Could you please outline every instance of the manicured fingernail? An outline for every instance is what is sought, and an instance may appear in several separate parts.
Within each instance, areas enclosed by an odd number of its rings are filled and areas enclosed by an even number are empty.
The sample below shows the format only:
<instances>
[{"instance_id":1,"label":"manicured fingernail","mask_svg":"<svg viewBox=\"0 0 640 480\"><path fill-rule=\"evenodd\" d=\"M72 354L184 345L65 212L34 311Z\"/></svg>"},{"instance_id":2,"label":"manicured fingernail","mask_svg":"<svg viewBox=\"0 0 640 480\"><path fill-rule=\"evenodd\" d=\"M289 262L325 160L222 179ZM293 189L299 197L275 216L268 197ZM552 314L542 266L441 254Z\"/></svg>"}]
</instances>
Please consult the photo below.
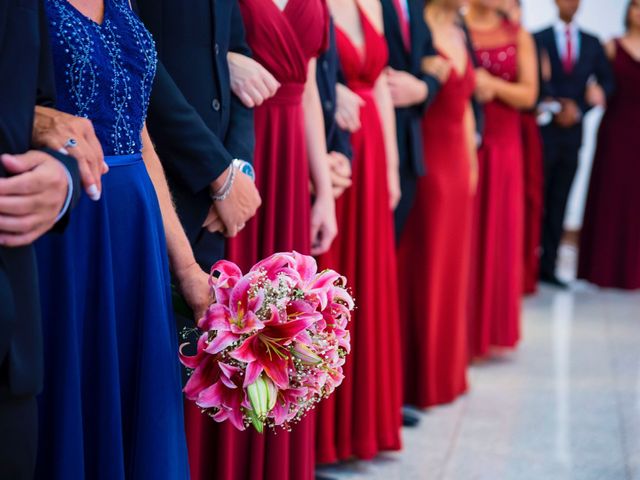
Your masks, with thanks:
<instances>
[{"instance_id":1,"label":"manicured fingernail","mask_svg":"<svg viewBox=\"0 0 640 480\"><path fill-rule=\"evenodd\" d=\"M92 184L87 190L87 192L89 196L93 201L97 201L100 200L101 196L101 192L100 192L95 184Z\"/></svg>"},{"instance_id":2,"label":"manicured fingernail","mask_svg":"<svg viewBox=\"0 0 640 480\"><path fill-rule=\"evenodd\" d=\"M58 148L58 152L64 155L67 155L68 157L69 153L68 150L64 148L60 148L59 150Z\"/></svg>"}]
</instances>

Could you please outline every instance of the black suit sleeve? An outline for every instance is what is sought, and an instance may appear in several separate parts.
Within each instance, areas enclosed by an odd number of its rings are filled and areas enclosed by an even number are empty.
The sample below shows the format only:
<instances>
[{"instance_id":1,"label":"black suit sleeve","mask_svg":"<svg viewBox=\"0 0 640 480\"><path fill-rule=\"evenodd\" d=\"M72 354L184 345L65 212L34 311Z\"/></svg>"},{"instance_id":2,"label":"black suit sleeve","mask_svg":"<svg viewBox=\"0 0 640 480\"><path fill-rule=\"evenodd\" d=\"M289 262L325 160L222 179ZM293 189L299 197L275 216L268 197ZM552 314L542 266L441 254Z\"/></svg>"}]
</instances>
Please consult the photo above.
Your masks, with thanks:
<instances>
[{"instance_id":1,"label":"black suit sleeve","mask_svg":"<svg viewBox=\"0 0 640 480\"><path fill-rule=\"evenodd\" d=\"M195 110L184 97L182 93L160 61L159 63L149 107L148 124L150 134L159 150L169 153L161 158L164 167L173 177L178 179L195 194L202 192L229 167L232 157L223 143L207 126Z\"/></svg>"},{"instance_id":2,"label":"black suit sleeve","mask_svg":"<svg viewBox=\"0 0 640 480\"><path fill-rule=\"evenodd\" d=\"M246 161L253 162L253 157L255 144L254 123L254 117L253 110L248 108L232 93L231 97L229 126L227 135L225 141L225 145L227 149L234 158L239 158ZM233 3L231 17L231 33L229 50L250 57L252 53L246 41L245 30L238 3L234 0Z\"/></svg>"},{"instance_id":3,"label":"black suit sleeve","mask_svg":"<svg viewBox=\"0 0 640 480\"><path fill-rule=\"evenodd\" d=\"M426 73L422 73L419 78L424 82L425 82L428 88L428 94L427 98L419 107L422 114L429 107L436 97L441 87L439 80L435 77ZM421 58L438 55L433 43L432 35L429 33L422 47Z\"/></svg>"},{"instance_id":4,"label":"black suit sleeve","mask_svg":"<svg viewBox=\"0 0 640 480\"><path fill-rule=\"evenodd\" d=\"M603 89L607 97L610 97L614 90L615 81L612 69L603 47L599 40L596 38L592 38L593 47L595 52L594 68L593 73L598 83ZM583 96L578 103L578 105L583 114L583 115L589 112L593 107L587 103L585 98Z\"/></svg>"}]
</instances>

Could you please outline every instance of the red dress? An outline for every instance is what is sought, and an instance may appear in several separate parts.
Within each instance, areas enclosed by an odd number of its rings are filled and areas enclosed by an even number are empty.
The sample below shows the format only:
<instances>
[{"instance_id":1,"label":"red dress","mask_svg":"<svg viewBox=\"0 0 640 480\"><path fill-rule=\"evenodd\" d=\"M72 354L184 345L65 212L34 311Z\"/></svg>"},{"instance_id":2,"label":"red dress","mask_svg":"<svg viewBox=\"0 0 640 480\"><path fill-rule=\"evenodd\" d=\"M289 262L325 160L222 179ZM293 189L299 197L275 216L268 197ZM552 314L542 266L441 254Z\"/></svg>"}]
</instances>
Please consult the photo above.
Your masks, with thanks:
<instances>
[{"instance_id":1,"label":"red dress","mask_svg":"<svg viewBox=\"0 0 640 480\"><path fill-rule=\"evenodd\" d=\"M463 75L454 70L423 118L424 155L428 174L418 180L416 200L399 243L398 256L404 362L404 381L405 403L423 408L450 402L467 389L466 370L468 363L467 333L468 293L470 258L471 223L473 206L470 185L470 161L464 124L464 116L474 90L474 72L469 59Z\"/></svg>"},{"instance_id":2,"label":"red dress","mask_svg":"<svg viewBox=\"0 0 640 480\"><path fill-rule=\"evenodd\" d=\"M523 270L524 184L521 120L520 112L500 101L496 100L485 105L485 128L483 144L478 153L479 165L479 181L476 199L472 253L473 261L470 300L469 336L471 357L487 356L491 347L514 348L520 337L520 322ZM505 21L499 28L489 33L472 31L478 61L480 65L494 75L509 81L517 80L517 36L519 27L514 26Z\"/></svg>"},{"instance_id":3,"label":"red dress","mask_svg":"<svg viewBox=\"0 0 640 480\"><path fill-rule=\"evenodd\" d=\"M525 208L524 217L524 293L531 294L536 292L539 275L541 244L541 237L543 202L543 191L544 187L542 138L535 113L525 112L522 115L522 128L523 150Z\"/></svg>"},{"instance_id":4,"label":"red dress","mask_svg":"<svg viewBox=\"0 0 640 480\"><path fill-rule=\"evenodd\" d=\"M341 30L337 28L337 44L341 64L348 86L363 98L366 104L360 110L361 129L352 135L353 157L353 185L337 202L339 234L330 251L320 259L321 266L335 269L348 277L356 302L356 310L350 325L352 350L345 367L345 380L332 397L320 404L317 413L317 463L331 463L352 458L370 459L382 450L396 450L400 449L401 403L399 340L399 323L393 219L389 204L385 148L381 120L373 94L374 84L387 64L386 39L375 30L364 13L359 11L366 45L361 53Z\"/></svg>"},{"instance_id":5,"label":"red dress","mask_svg":"<svg viewBox=\"0 0 640 480\"><path fill-rule=\"evenodd\" d=\"M631 56L622 44L617 40L615 59L613 65L616 82L616 90L610 101L599 130L597 150L594 160L581 237L578 277L602 287L626 289L640 289L640 217L638 211L640 204L640 189L638 185L640 177L640 136L637 131L640 120L640 61Z\"/></svg>"},{"instance_id":6,"label":"red dress","mask_svg":"<svg viewBox=\"0 0 640 480\"><path fill-rule=\"evenodd\" d=\"M311 246L309 172L302 101L309 61L325 50L328 39L328 13L324 0L289 0L282 12L272 0L240 0L240 6L247 32L247 40L257 61L273 74L282 85L274 97L255 109L255 126L256 146L254 160L256 183L264 204L237 238L229 242L227 258L235 262L245 271L259 260L279 251L296 251L309 255ZM268 430L263 436L250 429L241 433L228 423L218 424L200 414L196 407L189 405L186 410L186 420L192 480L309 480L314 478L314 419L310 414L290 432Z\"/></svg>"}]
</instances>

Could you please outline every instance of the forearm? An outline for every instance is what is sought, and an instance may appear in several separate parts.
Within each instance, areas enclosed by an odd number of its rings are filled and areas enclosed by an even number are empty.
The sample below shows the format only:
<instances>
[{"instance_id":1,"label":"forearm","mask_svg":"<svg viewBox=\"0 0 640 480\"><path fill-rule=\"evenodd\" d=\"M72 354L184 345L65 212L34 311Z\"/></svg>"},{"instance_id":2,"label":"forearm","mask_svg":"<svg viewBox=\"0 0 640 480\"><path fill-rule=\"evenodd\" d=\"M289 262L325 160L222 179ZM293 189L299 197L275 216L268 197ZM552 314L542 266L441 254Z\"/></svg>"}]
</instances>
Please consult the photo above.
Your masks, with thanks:
<instances>
[{"instance_id":1,"label":"forearm","mask_svg":"<svg viewBox=\"0 0 640 480\"><path fill-rule=\"evenodd\" d=\"M143 159L157 195L161 211L165 233L171 269L175 275L179 276L180 272L184 271L196 263L192 249L175 210L170 192L162 166L152 144L146 126L143 131Z\"/></svg>"},{"instance_id":2,"label":"forearm","mask_svg":"<svg viewBox=\"0 0 640 480\"><path fill-rule=\"evenodd\" d=\"M537 96L537 90L535 84L523 83L515 83L509 82L495 76L492 80L496 94L496 98L516 109L525 110L533 108L536 102Z\"/></svg>"},{"instance_id":3,"label":"forearm","mask_svg":"<svg viewBox=\"0 0 640 480\"><path fill-rule=\"evenodd\" d=\"M397 140L395 114L393 104L386 80L382 74L375 83L374 90L374 96L382 122L386 156L388 169L399 169L399 158Z\"/></svg>"},{"instance_id":4,"label":"forearm","mask_svg":"<svg viewBox=\"0 0 640 480\"><path fill-rule=\"evenodd\" d=\"M305 132L311 179L317 196L332 195L332 191L329 168L326 157L327 151L323 114L317 84L315 80L315 59L310 63L307 84L306 82L303 98L303 105L305 125Z\"/></svg>"}]
</instances>

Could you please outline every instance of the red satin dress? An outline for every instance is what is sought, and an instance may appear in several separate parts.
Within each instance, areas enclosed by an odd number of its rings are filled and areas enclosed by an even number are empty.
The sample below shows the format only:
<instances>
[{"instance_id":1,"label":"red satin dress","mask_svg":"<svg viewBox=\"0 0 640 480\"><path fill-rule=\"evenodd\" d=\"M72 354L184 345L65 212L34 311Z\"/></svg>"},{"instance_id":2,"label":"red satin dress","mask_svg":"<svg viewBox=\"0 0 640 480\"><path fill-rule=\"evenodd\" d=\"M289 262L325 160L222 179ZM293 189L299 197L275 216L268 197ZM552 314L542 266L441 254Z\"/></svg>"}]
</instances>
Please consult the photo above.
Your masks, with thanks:
<instances>
[{"instance_id":1,"label":"red satin dress","mask_svg":"<svg viewBox=\"0 0 640 480\"><path fill-rule=\"evenodd\" d=\"M485 128L483 144L478 153L479 167L479 178L472 244L472 271L469 326L470 352L472 357L486 356L492 347L514 348L519 340L523 273L524 185L521 115L519 111L498 100L485 104ZM517 81L517 37L519 28L505 21L500 27L490 32L471 31L479 64L492 74L508 81Z\"/></svg>"},{"instance_id":2,"label":"red satin dress","mask_svg":"<svg viewBox=\"0 0 640 480\"><path fill-rule=\"evenodd\" d=\"M353 184L337 202L339 234L330 251L320 258L321 265L342 272L348 279L356 301L356 309L350 326L352 350L345 367L345 380L332 397L320 404L317 413L317 462L323 464L354 458L371 459L382 450L400 450L401 406L401 377L399 345L399 315L392 211L389 206L386 158L382 123L373 92L374 84L387 64L387 49L384 37L378 32L361 10L360 17L364 34L364 47L360 51L338 27L337 44L342 69L349 87L363 98L365 103L360 112L361 129L352 135L353 157Z\"/></svg>"},{"instance_id":3,"label":"red satin dress","mask_svg":"<svg viewBox=\"0 0 640 480\"><path fill-rule=\"evenodd\" d=\"M638 127L640 120L640 61L632 56L618 40L613 67L616 83L616 91L610 100L598 134L598 143L593 165L581 237L578 276L601 287L631 290L640 289L640 189L638 185L640 177L640 138Z\"/></svg>"},{"instance_id":4,"label":"red satin dress","mask_svg":"<svg viewBox=\"0 0 640 480\"><path fill-rule=\"evenodd\" d=\"M524 220L524 294L532 294L536 292L539 275L543 202L544 179L543 168L543 156L542 141L540 131L535 113L522 112L522 129L525 203Z\"/></svg>"},{"instance_id":5,"label":"red satin dress","mask_svg":"<svg viewBox=\"0 0 640 480\"><path fill-rule=\"evenodd\" d=\"M254 160L256 183L263 200L262 207L237 238L229 242L227 259L236 262L245 272L258 261L278 251L296 251L309 255L311 245L309 172L302 100L309 62L327 47L329 18L324 0L289 0L284 10L280 10L273 0L240 0L240 6L247 33L247 39L255 59L271 72L282 85L274 97L255 109L255 126L256 146ZM228 423L216 424L210 419L202 416L195 406L189 405L185 411L192 480L310 480L314 478L314 419L311 413L290 432L268 430L263 436L250 429L241 433Z\"/></svg>"},{"instance_id":6,"label":"red satin dress","mask_svg":"<svg viewBox=\"0 0 640 480\"><path fill-rule=\"evenodd\" d=\"M418 180L416 200L399 243L398 255L403 345L405 403L424 408L453 401L467 389L466 371L468 363L468 350L467 319L473 201L470 184L470 162L467 137L465 131L464 116L474 90L475 77L470 58L462 74L454 69L423 119L422 126L425 162L428 174Z\"/></svg>"}]
</instances>

